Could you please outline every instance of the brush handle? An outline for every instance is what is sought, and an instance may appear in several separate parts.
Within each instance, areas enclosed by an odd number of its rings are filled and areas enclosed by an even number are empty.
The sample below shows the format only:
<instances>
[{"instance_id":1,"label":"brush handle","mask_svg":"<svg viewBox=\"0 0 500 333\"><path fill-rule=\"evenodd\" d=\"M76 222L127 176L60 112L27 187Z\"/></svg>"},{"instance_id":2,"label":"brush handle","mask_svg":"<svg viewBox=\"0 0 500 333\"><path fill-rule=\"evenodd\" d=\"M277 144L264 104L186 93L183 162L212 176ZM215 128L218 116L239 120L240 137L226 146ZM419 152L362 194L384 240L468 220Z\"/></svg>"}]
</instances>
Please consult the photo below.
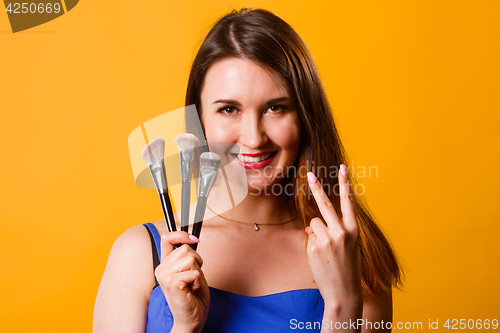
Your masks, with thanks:
<instances>
[{"instance_id":1,"label":"brush handle","mask_svg":"<svg viewBox=\"0 0 500 333\"><path fill-rule=\"evenodd\" d=\"M176 231L176 227L172 208L170 199L168 193L169 192L167 192L159 194L163 212L169 232L171 232Z\"/></svg>"},{"instance_id":2,"label":"brush handle","mask_svg":"<svg viewBox=\"0 0 500 333\"><path fill-rule=\"evenodd\" d=\"M181 201L181 230L187 232L189 232L189 219L190 199L190 195L191 185L189 181L187 182L183 182L182 184Z\"/></svg>"},{"instance_id":3,"label":"brush handle","mask_svg":"<svg viewBox=\"0 0 500 333\"><path fill-rule=\"evenodd\" d=\"M199 196L198 199L193 227L192 235L196 236L198 239L200 236L203 219L204 218L207 202L207 198L204 196ZM196 243L191 245L191 246L195 252L198 244Z\"/></svg>"},{"instance_id":4,"label":"brush handle","mask_svg":"<svg viewBox=\"0 0 500 333\"><path fill-rule=\"evenodd\" d=\"M170 232L176 231L175 219L174 218L173 211L168 193L169 192L167 192L159 194L163 212L166 222L169 233ZM177 244L173 246L175 250L183 244Z\"/></svg>"}]
</instances>

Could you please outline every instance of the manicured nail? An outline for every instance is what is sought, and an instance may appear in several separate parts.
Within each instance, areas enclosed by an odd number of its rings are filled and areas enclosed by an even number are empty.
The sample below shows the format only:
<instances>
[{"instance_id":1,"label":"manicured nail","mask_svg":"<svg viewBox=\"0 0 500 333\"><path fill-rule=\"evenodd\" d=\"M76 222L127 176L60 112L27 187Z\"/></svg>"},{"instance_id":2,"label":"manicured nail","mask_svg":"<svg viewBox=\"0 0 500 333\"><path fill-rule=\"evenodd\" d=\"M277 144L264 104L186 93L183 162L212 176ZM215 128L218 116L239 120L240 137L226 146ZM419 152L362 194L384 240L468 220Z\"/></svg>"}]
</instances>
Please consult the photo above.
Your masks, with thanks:
<instances>
[{"instance_id":1,"label":"manicured nail","mask_svg":"<svg viewBox=\"0 0 500 333\"><path fill-rule=\"evenodd\" d=\"M307 175L309 183L313 184L317 182L317 178L315 176L312 172L308 172Z\"/></svg>"},{"instance_id":2,"label":"manicured nail","mask_svg":"<svg viewBox=\"0 0 500 333\"><path fill-rule=\"evenodd\" d=\"M191 240L196 242L197 243L201 242L200 241L197 237L193 235L189 235L189 239L191 239Z\"/></svg>"},{"instance_id":3,"label":"manicured nail","mask_svg":"<svg viewBox=\"0 0 500 333\"><path fill-rule=\"evenodd\" d=\"M346 176L347 174L347 170L344 164L341 164L340 167L341 172L343 176Z\"/></svg>"}]
</instances>

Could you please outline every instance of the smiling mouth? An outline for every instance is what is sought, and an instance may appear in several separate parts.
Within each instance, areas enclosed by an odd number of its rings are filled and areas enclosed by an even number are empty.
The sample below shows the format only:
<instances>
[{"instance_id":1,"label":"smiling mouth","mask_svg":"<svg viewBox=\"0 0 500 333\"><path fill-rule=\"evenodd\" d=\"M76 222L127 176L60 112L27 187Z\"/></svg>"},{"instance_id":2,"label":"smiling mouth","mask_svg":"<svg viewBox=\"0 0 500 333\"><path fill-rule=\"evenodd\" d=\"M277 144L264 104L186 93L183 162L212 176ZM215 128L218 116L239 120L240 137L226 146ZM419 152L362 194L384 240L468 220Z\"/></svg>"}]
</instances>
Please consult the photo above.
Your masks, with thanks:
<instances>
[{"instance_id":1,"label":"smiling mouth","mask_svg":"<svg viewBox=\"0 0 500 333\"><path fill-rule=\"evenodd\" d=\"M231 155L242 162L247 163L255 163L262 162L269 159L278 153L277 152L277 151L273 152L272 152L260 154L236 154L232 153ZM259 155L257 156L248 156L250 155Z\"/></svg>"}]
</instances>

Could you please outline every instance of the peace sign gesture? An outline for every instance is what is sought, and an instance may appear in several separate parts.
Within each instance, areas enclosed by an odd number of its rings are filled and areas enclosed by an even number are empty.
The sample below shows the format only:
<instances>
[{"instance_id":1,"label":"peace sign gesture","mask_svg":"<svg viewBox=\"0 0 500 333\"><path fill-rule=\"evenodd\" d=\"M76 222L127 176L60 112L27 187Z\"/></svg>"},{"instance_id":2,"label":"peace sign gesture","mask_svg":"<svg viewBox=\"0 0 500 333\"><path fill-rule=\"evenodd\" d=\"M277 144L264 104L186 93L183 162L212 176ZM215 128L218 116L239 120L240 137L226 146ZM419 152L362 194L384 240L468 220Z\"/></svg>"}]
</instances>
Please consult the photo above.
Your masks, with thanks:
<instances>
[{"instance_id":1,"label":"peace sign gesture","mask_svg":"<svg viewBox=\"0 0 500 333\"><path fill-rule=\"evenodd\" d=\"M325 302L325 315L324 319L344 321L355 320L362 317L362 301L361 282L358 249L358 224L354 204L351 198L351 192L347 176L347 170L342 163L339 174L339 182L342 218L338 217L330 200L312 172L307 173L309 185L322 216L321 220L317 217L312 219L309 226L305 230L308 235L307 253L313 276ZM326 317L331 312L330 318Z\"/></svg>"}]
</instances>

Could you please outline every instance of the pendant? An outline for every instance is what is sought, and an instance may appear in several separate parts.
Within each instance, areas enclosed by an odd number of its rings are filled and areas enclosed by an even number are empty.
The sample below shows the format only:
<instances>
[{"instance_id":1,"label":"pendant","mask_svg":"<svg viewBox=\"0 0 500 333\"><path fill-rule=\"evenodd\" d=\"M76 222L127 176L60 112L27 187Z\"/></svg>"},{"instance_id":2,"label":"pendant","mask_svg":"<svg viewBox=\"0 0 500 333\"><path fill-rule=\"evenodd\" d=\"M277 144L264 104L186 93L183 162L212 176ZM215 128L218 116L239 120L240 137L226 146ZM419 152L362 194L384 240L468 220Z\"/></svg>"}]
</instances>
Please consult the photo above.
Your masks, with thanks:
<instances>
[{"instance_id":1,"label":"pendant","mask_svg":"<svg viewBox=\"0 0 500 333\"><path fill-rule=\"evenodd\" d=\"M258 225L257 225L255 222L253 226L255 231L258 231L259 229Z\"/></svg>"}]
</instances>

